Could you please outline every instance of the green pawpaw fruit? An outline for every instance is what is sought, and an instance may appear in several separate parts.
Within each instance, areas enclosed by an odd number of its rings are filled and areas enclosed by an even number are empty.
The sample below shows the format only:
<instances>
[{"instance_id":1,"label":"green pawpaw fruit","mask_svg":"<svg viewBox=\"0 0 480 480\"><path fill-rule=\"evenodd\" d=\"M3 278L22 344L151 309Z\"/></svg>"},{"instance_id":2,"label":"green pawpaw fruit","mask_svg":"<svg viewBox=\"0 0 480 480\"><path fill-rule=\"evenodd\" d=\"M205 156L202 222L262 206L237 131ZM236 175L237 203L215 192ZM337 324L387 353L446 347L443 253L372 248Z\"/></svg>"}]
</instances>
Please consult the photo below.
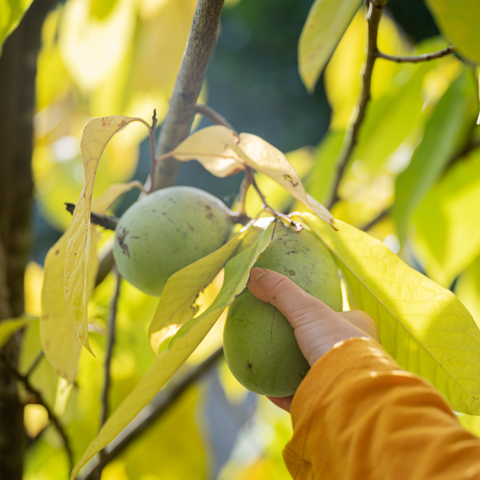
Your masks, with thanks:
<instances>
[{"instance_id":1,"label":"green pawpaw fruit","mask_svg":"<svg viewBox=\"0 0 480 480\"><path fill-rule=\"evenodd\" d=\"M293 394L307 373L310 367L300 350L295 338L293 329L288 321L275 307L259 300L246 289L230 306L224 330L224 350L227 363L232 373L243 386L256 393L270 396L283 397ZM339 278L336 265L326 246L311 232L305 229L299 232L278 222L272 242L258 260L255 266L272 270L284 274L308 293L318 298L337 311L342 311L342 297Z\"/></svg>"},{"instance_id":2,"label":"green pawpaw fruit","mask_svg":"<svg viewBox=\"0 0 480 480\"><path fill-rule=\"evenodd\" d=\"M233 222L230 210L218 199L205 191L195 188L182 186L163 189L149 195L129 208L121 218L116 228L113 253L119 273L130 283L146 293L155 296L160 296L169 277L186 266L213 252L225 243L233 227Z\"/></svg>"}]
</instances>

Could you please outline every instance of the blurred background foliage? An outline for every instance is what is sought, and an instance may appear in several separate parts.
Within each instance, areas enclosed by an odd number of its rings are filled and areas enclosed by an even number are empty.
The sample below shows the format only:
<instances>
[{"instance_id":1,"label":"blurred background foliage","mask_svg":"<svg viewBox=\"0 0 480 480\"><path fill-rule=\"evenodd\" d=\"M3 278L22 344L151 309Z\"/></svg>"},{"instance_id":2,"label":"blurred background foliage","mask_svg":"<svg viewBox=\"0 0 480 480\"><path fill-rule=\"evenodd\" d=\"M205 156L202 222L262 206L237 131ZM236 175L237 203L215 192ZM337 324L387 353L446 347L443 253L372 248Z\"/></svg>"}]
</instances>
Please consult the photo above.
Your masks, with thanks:
<instances>
[{"instance_id":1,"label":"blurred background foliage","mask_svg":"<svg viewBox=\"0 0 480 480\"><path fill-rule=\"evenodd\" d=\"M339 188L340 200L333 206L333 215L362 229L384 211L388 212L368 230L411 265L444 286L453 289L480 323L480 148L480 128L474 125L478 109L475 69L452 54L438 60L416 64L398 64L378 59L373 78L372 97L357 145ZM160 124L165 115L194 12L196 0L68 0L57 5L44 24L38 66L33 168L35 177L34 240L26 276L26 312L39 316L43 265L47 251L67 227L71 217L63 207L64 202L75 203L84 184L79 146L82 130L91 116L126 115L150 118L155 107ZM312 0L227 0L201 99L227 118L237 130L256 134L282 150L297 169L309 193L322 202L328 201L342 139L360 93L359 73L364 59L365 24L363 6L348 28L312 95L308 94L298 75L297 43ZM197 386L190 389L171 409L102 472L102 480L218 479L225 480L289 478L280 453L292 434L289 415L239 386L222 362ZM91 341L96 358L83 351L76 385L67 386L43 359L31 379L66 425L77 460L99 429L106 318L114 287L113 275L98 286L90 303ZM119 305L117 339L113 356L111 408L115 408L154 362L146 331L157 302L123 281ZM379 47L384 53L400 55L431 52L447 46L423 2L412 0L390 0L379 33ZM144 126L131 126L113 139L105 151L96 178L95 196L100 196L109 185L134 178L144 181L151 167ZM66 478L68 466L57 432L47 426L46 411L39 405L28 405L24 418L30 439L24 475L25 480L53 480ZM177 183L206 189L234 208L242 174L218 180L193 161L182 165ZM303 208L268 178L258 174L258 183L272 206L285 212ZM40 351L38 323L32 322L26 331L19 368L25 372ZM188 363L199 363L221 344L222 325L220 321ZM212 301L222 279L217 280L198 300L201 307ZM136 198L131 192L115 205L112 213L119 216ZM252 191L247 198L248 213L255 214L262 204ZM112 240L108 232L102 232L103 252ZM203 118L194 128L209 124Z\"/></svg>"}]
</instances>

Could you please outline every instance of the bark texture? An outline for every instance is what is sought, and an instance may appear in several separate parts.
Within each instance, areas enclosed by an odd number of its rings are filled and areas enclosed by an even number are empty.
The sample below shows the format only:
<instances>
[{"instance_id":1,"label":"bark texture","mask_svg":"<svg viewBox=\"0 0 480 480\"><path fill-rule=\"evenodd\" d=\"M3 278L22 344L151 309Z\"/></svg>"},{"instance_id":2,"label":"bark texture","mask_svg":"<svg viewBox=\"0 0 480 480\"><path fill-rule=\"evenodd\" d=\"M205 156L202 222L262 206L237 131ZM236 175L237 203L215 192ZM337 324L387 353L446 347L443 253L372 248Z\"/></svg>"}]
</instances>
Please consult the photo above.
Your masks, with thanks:
<instances>
[{"instance_id":1,"label":"bark texture","mask_svg":"<svg viewBox=\"0 0 480 480\"><path fill-rule=\"evenodd\" d=\"M224 0L199 0L196 9L190 33L170 103L170 108L161 129L158 146L157 156L167 153L173 149L188 136L195 112L195 105L202 86L207 66L215 44L216 34ZM175 183L179 168L180 162L173 158L169 158L160 162L157 168L154 183L155 190L171 186Z\"/></svg>"},{"instance_id":2,"label":"bark texture","mask_svg":"<svg viewBox=\"0 0 480 480\"><path fill-rule=\"evenodd\" d=\"M24 309L24 274L26 261L30 246L30 215L33 187L31 164L33 140L33 118L35 103L35 84L37 55L40 47L41 26L46 15L56 1L50 0L35 0L19 26L5 42L0 60L0 265L0 320L21 315ZM25 435L23 425L23 408L18 399L16 382L7 371L0 369L0 479L21 480L23 459L25 448ZM17 334L1 351L10 364L16 365L22 336Z\"/></svg>"}]
</instances>

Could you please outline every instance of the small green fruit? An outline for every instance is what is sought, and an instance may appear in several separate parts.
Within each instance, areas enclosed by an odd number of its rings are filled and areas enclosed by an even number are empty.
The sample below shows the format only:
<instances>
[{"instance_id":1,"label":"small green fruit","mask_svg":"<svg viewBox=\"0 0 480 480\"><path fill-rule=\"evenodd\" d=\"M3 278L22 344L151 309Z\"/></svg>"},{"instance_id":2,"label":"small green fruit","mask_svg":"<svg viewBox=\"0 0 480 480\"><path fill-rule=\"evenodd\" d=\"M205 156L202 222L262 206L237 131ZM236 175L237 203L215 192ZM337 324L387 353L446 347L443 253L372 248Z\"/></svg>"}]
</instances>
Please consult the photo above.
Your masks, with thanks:
<instances>
[{"instance_id":1,"label":"small green fruit","mask_svg":"<svg viewBox=\"0 0 480 480\"><path fill-rule=\"evenodd\" d=\"M188 265L213 252L224 244L233 227L233 223L230 210L217 198L202 190L190 187L172 187L157 191L131 206L124 214L117 225L113 253L119 273L129 282L144 292L154 296L160 296L167 281L170 276Z\"/></svg>"},{"instance_id":2,"label":"small green fruit","mask_svg":"<svg viewBox=\"0 0 480 480\"><path fill-rule=\"evenodd\" d=\"M307 373L310 367L300 350L295 338L293 329L288 321L275 307L259 300L247 290L234 301L230 307L224 330L224 350L227 363L231 371L240 383L253 392L276 397L285 397L293 394ZM312 233L305 229L299 232L285 226L281 222L277 225L273 241L258 260L255 266L272 270L284 274L308 293L320 299L336 311L340 311L342 307L342 297L336 264L326 246Z\"/></svg>"}]
</instances>

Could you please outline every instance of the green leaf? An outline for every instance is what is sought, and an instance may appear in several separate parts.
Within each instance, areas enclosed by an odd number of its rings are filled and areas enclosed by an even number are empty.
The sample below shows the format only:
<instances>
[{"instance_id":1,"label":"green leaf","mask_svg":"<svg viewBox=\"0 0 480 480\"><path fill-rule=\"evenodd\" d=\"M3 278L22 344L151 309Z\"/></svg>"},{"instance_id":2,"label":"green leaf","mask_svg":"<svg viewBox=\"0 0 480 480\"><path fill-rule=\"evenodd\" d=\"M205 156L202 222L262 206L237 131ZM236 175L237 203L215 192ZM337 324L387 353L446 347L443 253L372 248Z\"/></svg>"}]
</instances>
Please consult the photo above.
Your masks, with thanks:
<instances>
[{"instance_id":1,"label":"green leaf","mask_svg":"<svg viewBox=\"0 0 480 480\"><path fill-rule=\"evenodd\" d=\"M453 281L461 272L467 268L480 253L480 208L480 151L478 149L467 158L455 163L429 192L413 217L414 237L413 247L427 275L444 286L449 287Z\"/></svg>"},{"instance_id":2,"label":"green leaf","mask_svg":"<svg viewBox=\"0 0 480 480\"><path fill-rule=\"evenodd\" d=\"M15 29L18 25L31 4L33 0L0 0L0 56L1 54L3 44L8 37Z\"/></svg>"},{"instance_id":3,"label":"green leaf","mask_svg":"<svg viewBox=\"0 0 480 480\"><path fill-rule=\"evenodd\" d=\"M406 265L381 242L354 227L339 221L334 222L338 231L334 231L311 214L302 214L301 217L307 224L331 250L347 283L351 307L369 313L377 322L383 347L404 369L423 376L435 385L445 396L455 411L471 414L480 414L480 331L471 315L455 295Z\"/></svg>"},{"instance_id":4,"label":"green leaf","mask_svg":"<svg viewBox=\"0 0 480 480\"><path fill-rule=\"evenodd\" d=\"M311 93L323 69L361 4L361 0L315 0L310 10L299 39L298 52L299 70L303 83Z\"/></svg>"},{"instance_id":5,"label":"green leaf","mask_svg":"<svg viewBox=\"0 0 480 480\"><path fill-rule=\"evenodd\" d=\"M27 315L25 315L17 318L5 319L0 322L0 349L4 346L15 332L34 321L38 320L38 318Z\"/></svg>"},{"instance_id":6,"label":"green leaf","mask_svg":"<svg viewBox=\"0 0 480 480\"><path fill-rule=\"evenodd\" d=\"M426 125L423 138L414 153L407 169L398 176L396 184L396 198L393 208L393 212L397 225L399 236L402 240L405 236L409 219L434 183L438 179L444 168L455 152L459 141L467 133L465 128L470 122L472 126L474 121L470 115L474 86L468 72L464 72L452 84L438 103L431 117Z\"/></svg>"},{"instance_id":7,"label":"green leaf","mask_svg":"<svg viewBox=\"0 0 480 480\"><path fill-rule=\"evenodd\" d=\"M157 353L160 345L183 325L188 322L194 317L196 310L194 303L199 294L215 277L224 266L245 236L251 229L252 223L220 248L172 275L168 280L165 286L156 311L149 328L150 344L154 352Z\"/></svg>"},{"instance_id":8,"label":"green leaf","mask_svg":"<svg viewBox=\"0 0 480 480\"><path fill-rule=\"evenodd\" d=\"M476 0L462 0L462 3L457 0L426 0L426 3L442 33L459 49L460 53L476 63L480 63L480 30L478 27L480 23L480 3Z\"/></svg>"},{"instance_id":9,"label":"green leaf","mask_svg":"<svg viewBox=\"0 0 480 480\"><path fill-rule=\"evenodd\" d=\"M187 332L158 357L152 368L139 383L136 387L109 418L73 470L70 479L74 479L84 465L98 452L115 438L149 402L157 393L160 389L197 347L223 312L245 288L252 267L258 257L269 245L274 233L276 222L271 222L260 236L248 247L229 260L225 267L225 279L221 290L212 305L201 315L191 321L191 325Z\"/></svg>"}]
</instances>

